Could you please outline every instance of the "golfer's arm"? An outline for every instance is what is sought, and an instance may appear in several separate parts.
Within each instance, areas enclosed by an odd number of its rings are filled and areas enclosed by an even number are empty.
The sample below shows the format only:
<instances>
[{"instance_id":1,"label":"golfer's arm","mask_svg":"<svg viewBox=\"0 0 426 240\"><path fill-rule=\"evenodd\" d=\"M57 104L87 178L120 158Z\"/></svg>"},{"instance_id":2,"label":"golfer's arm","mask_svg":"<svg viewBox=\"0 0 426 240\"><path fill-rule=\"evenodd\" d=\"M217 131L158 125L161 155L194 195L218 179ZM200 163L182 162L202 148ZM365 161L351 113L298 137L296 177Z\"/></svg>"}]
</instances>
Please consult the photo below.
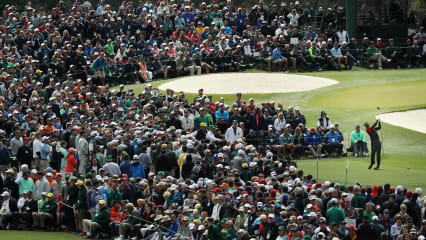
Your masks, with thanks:
<instances>
[{"instance_id":1,"label":"golfer's arm","mask_svg":"<svg viewBox=\"0 0 426 240\"><path fill-rule=\"evenodd\" d=\"M378 121L378 127L375 128L376 131L381 129L381 122L377 120L376 124Z\"/></svg>"}]
</instances>

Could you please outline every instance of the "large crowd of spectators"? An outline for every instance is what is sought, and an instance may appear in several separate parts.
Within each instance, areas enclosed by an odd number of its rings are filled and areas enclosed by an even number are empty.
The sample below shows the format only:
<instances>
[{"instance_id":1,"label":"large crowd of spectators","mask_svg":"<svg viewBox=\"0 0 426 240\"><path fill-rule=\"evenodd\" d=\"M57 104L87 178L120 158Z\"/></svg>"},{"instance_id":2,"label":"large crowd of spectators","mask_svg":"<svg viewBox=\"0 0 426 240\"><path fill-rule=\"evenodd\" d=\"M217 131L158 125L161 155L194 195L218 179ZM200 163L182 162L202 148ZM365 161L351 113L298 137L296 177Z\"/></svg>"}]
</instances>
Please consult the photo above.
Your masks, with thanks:
<instances>
[{"instance_id":1,"label":"large crowd of spectators","mask_svg":"<svg viewBox=\"0 0 426 240\"><path fill-rule=\"evenodd\" d=\"M300 108L273 102L258 103L238 93L230 106L221 98L216 102L201 89L194 99L187 98L184 92L175 92L169 88L164 94L147 83L145 90L138 93L121 85L118 91L109 89L111 83L149 81L154 78L227 71L237 71L255 66L284 71L351 68L353 64L376 64L379 69L389 64L402 68L410 56L410 67L423 64L425 52L419 50L423 40L416 35L411 46L414 55L405 54L390 41L388 45L380 39L364 39L359 47L354 39L349 40L344 27L344 9L339 7L315 11L296 2L277 6L261 3L248 10L233 6L230 1L196 6L189 1L175 3L125 2L115 11L102 0L96 8L78 1L70 8L61 2L49 12L38 11L29 4L19 13L14 6L7 6L0 23L0 194L0 229L64 230L78 233L86 237L153 239L262 239L266 240L307 239L426 239L426 201L420 188L413 191L400 186L370 186L358 184L351 186L327 181L320 183L309 174L297 169L294 158L340 156L350 151L357 157L368 156L365 134L357 124L345 146L344 135L325 112L321 112L315 126L307 127L307 121ZM326 29L314 32L321 14L325 14Z\"/></svg>"}]
</instances>

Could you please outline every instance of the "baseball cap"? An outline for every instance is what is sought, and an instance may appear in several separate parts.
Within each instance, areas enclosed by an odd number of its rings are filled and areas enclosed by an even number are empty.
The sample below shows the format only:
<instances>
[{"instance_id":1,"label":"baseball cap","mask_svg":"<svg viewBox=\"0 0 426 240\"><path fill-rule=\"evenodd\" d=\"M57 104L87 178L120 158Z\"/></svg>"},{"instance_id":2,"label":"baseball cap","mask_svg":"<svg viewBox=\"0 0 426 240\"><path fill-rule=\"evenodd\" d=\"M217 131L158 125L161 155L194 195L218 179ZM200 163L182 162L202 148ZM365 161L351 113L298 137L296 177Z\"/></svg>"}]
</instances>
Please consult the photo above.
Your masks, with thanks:
<instances>
[{"instance_id":1,"label":"baseball cap","mask_svg":"<svg viewBox=\"0 0 426 240\"><path fill-rule=\"evenodd\" d=\"M352 230L357 231L357 229L354 225L350 225L348 228L348 230Z\"/></svg>"},{"instance_id":2,"label":"baseball cap","mask_svg":"<svg viewBox=\"0 0 426 240\"><path fill-rule=\"evenodd\" d=\"M0 196L3 197L10 196L10 193L8 191L4 191Z\"/></svg>"}]
</instances>

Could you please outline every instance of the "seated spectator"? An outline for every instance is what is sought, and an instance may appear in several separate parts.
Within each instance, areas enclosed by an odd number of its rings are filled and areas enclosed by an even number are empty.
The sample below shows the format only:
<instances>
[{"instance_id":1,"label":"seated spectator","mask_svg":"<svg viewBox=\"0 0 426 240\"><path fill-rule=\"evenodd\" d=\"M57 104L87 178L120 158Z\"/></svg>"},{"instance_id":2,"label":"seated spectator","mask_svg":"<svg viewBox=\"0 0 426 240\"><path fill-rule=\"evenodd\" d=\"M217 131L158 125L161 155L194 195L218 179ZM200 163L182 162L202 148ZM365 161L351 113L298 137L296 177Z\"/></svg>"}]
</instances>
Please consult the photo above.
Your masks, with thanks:
<instances>
[{"instance_id":1,"label":"seated spectator","mask_svg":"<svg viewBox=\"0 0 426 240\"><path fill-rule=\"evenodd\" d=\"M301 158L302 159L304 159L305 145L305 136L302 132L300 127L296 127L294 134L294 143L296 147L295 152L295 154Z\"/></svg>"},{"instance_id":2,"label":"seated spectator","mask_svg":"<svg viewBox=\"0 0 426 240\"><path fill-rule=\"evenodd\" d=\"M33 220L34 228L39 228L43 230L45 230L48 225L48 221L52 220L56 218L56 214L57 204L54 198L54 197L53 193L49 193L45 196L47 196L47 200L39 200L43 202L41 202L41 207L39 203L39 210L37 213L33 211L32 217L33 215Z\"/></svg>"},{"instance_id":3,"label":"seated spectator","mask_svg":"<svg viewBox=\"0 0 426 240\"><path fill-rule=\"evenodd\" d=\"M391 59L388 59L384 56L383 55L379 49L375 47L377 45L373 42L371 42L370 45L367 50L367 54L368 58L373 62L370 64L370 68L373 68L374 66L374 62L376 62L378 66L378 69L381 70L383 69L383 63L387 63L391 62Z\"/></svg>"},{"instance_id":4,"label":"seated spectator","mask_svg":"<svg viewBox=\"0 0 426 240\"><path fill-rule=\"evenodd\" d=\"M18 212L17 202L16 199L12 198L9 192L8 191L4 191L1 195L2 199L0 202L0 207L1 205L0 212L0 228L5 229L9 224L10 223L16 222L17 221L12 221L11 216L12 218L13 214Z\"/></svg>"},{"instance_id":5,"label":"seated spectator","mask_svg":"<svg viewBox=\"0 0 426 240\"><path fill-rule=\"evenodd\" d=\"M309 132L306 135L305 142L307 146L307 147L312 153L314 158L317 158L322 152L323 143L323 139L320 133L316 132L314 127L311 127Z\"/></svg>"},{"instance_id":6,"label":"seated spectator","mask_svg":"<svg viewBox=\"0 0 426 240\"><path fill-rule=\"evenodd\" d=\"M341 135L336 131L335 130L335 126L333 125L330 130L330 131L327 132L324 137L325 147L326 152L330 155L334 152L337 152L338 156L342 156L343 146L341 142Z\"/></svg>"},{"instance_id":7,"label":"seated spectator","mask_svg":"<svg viewBox=\"0 0 426 240\"><path fill-rule=\"evenodd\" d=\"M132 203L128 203L125 207L125 211L129 213L127 214L126 218L119 224L119 237L115 239L117 240L121 240L126 238L126 236L131 236L130 230L132 230L136 225L136 224L140 223L140 216L137 210Z\"/></svg>"},{"instance_id":8,"label":"seated spectator","mask_svg":"<svg viewBox=\"0 0 426 240\"><path fill-rule=\"evenodd\" d=\"M333 125L330 120L327 116L326 112L325 111L321 111L321 113L320 118L319 118L317 123L317 127L321 129L321 130L326 132L326 131L330 130Z\"/></svg>"},{"instance_id":9,"label":"seated spectator","mask_svg":"<svg viewBox=\"0 0 426 240\"><path fill-rule=\"evenodd\" d=\"M348 67L348 58L347 56L343 56L341 50L339 46L339 43L335 42L334 45L334 47L330 50L333 58L337 63L338 68L341 69L341 65L343 61L346 70Z\"/></svg>"},{"instance_id":10,"label":"seated spectator","mask_svg":"<svg viewBox=\"0 0 426 240\"><path fill-rule=\"evenodd\" d=\"M273 51L273 58L274 64L277 64L279 68L280 71L283 71L288 72L288 62L287 58L286 58L282 55L281 51L277 46Z\"/></svg>"},{"instance_id":11,"label":"seated spectator","mask_svg":"<svg viewBox=\"0 0 426 240\"><path fill-rule=\"evenodd\" d=\"M402 61L401 51L400 51L399 47L396 46L393 39L389 39L389 44L385 51L385 54L386 58L391 59L391 64L398 69L401 67Z\"/></svg>"},{"instance_id":12,"label":"seated spectator","mask_svg":"<svg viewBox=\"0 0 426 240\"><path fill-rule=\"evenodd\" d=\"M357 124L354 131L352 131L351 136L351 145L355 157L359 157L363 156L368 157L368 151L367 144L364 132L360 130L360 125Z\"/></svg>"},{"instance_id":13,"label":"seated spectator","mask_svg":"<svg viewBox=\"0 0 426 240\"><path fill-rule=\"evenodd\" d=\"M82 228L86 235L85 238L87 238L96 237L99 230L103 227L108 225L110 221L110 212L107 207L106 209L106 204L105 200L100 200L98 204L99 204L99 208L97 211L96 215L93 216L91 220L87 219L84 219L82 223Z\"/></svg>"},{"instance_id":14,"label":"seated spectator","mask_svg":"<svg viewBox=\"0 0 426 240\"><path fill-rule=\"evenodd\" d=\"M408 68L415 67L419 67L423 68L422 62L423 56L422 58L423 53L422 48L418 45L418 41L416 40L414 40L412 45L408 47L407 52L408 64Z\"/></svg>"},{"instance_id":15,"label":"seated spectator","mask_svg":"<svg viewBox=\"0 0 426 240\"><path fill-rule=\"evenodd\" d=\"M293 158L296 147L296 146L294 143L294 138L292 134L290 134L289 124L287 124L287 125L283 130L283 132L279 137L280 150L279 154L282 154L289 153L289 158L291 159Z\"/></svg>"}]
</instances>

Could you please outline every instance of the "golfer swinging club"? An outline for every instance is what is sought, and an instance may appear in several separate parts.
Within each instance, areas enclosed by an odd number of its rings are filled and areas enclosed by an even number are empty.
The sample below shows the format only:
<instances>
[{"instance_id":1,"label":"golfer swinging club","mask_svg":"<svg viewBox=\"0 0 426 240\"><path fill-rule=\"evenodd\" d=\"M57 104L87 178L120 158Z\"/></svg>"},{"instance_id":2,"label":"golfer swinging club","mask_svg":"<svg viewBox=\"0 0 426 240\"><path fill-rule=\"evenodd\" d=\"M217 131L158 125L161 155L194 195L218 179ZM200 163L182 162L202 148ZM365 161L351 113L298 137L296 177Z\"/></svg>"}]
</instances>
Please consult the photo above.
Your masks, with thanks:
<instances>
[{"instance_id":1,"label":"golfer swinging club","mask_svg":"<svg viewBox=\"0 0 426 240\"><path fill-rule=\"evenodd\" d=\"M374 169L374 170L378 170L380 166L381 143L377 131L381 129L381 125L380 120L379 118L371 127L368 122L365 122L364 125L366 129L366 132L369 134L371 143L371 162L368 168L370 170L375 163L375 156L377 153L377 165ZM379 124L378 125L378 126L375 125Z\"/></svg>"}]
</instances>

